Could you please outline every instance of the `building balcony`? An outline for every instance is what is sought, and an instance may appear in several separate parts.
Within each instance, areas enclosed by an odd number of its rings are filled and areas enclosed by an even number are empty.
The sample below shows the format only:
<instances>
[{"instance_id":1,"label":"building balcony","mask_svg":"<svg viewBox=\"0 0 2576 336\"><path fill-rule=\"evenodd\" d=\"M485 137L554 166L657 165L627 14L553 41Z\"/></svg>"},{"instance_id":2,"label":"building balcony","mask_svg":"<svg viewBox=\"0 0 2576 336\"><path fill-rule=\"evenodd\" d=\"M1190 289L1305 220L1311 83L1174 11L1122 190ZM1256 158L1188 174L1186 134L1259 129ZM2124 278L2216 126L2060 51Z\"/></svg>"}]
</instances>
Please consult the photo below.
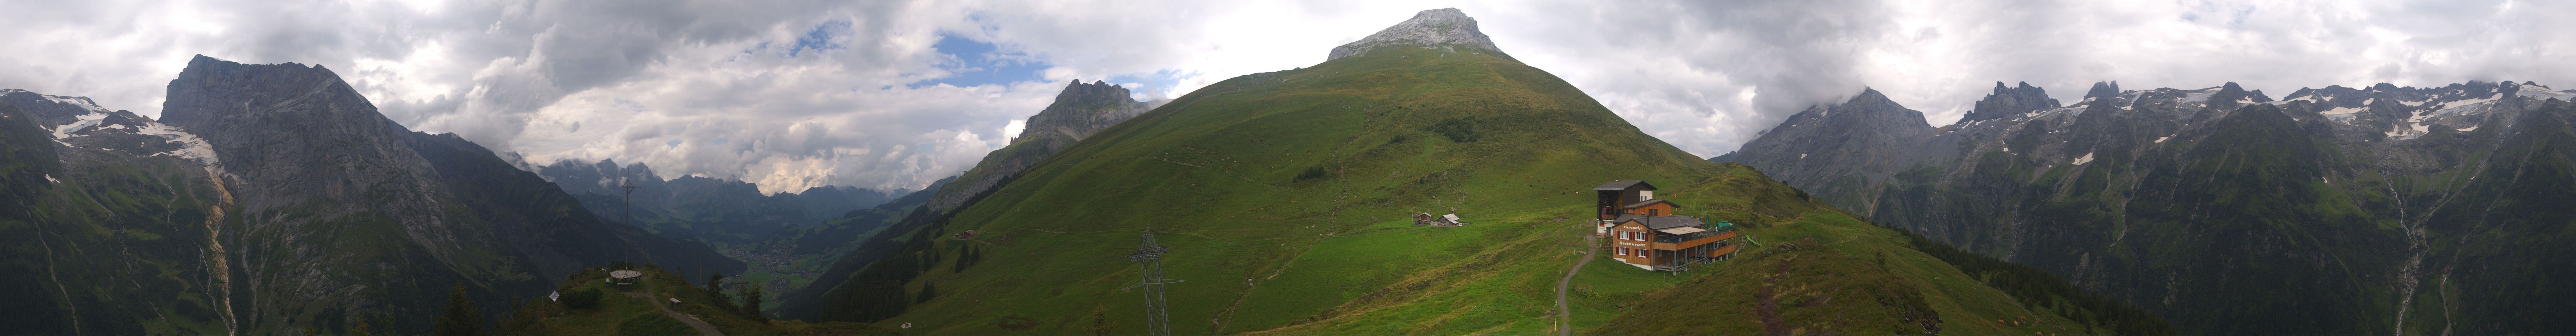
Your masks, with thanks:
<instances>
[{"instance_id":1,"label":"building balcony","mask_svg":"<svg viewBox=\"0 0 2576 336\"><path fill-rule=\"evenodd\" d=\"M1650 249L1659 250L1675 251L1695 247L1736 237L1738 233L1734 231L1728 231L1720 233L1687 240L1673 239L1659 239L1665 237L1657 237L1658 239L1648 244Z\"/></svg>"}]
</instances>

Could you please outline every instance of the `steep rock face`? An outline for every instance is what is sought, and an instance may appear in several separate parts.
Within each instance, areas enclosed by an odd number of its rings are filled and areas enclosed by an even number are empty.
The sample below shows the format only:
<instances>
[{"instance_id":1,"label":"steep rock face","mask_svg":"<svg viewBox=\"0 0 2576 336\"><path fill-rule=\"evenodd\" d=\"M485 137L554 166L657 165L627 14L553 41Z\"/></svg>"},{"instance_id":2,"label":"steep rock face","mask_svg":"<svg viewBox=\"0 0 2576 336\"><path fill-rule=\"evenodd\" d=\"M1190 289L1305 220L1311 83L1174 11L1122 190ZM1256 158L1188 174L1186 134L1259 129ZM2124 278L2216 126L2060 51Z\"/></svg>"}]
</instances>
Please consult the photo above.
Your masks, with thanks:
<instances>
[{"instance_id":1,"label":"steep rock face","mask_svg":"<svg viewBox=\"0 0 2576 336\"><path fill-rule=\"evenodd\" d=\"M2522 230L2557 218L2535 209L2536 217L2486 216L2549 203L2538 189L2564 190L2556 171L2576 169L2558 158L2566 103L2576 92L2556 91L2531 83L2472 82L2435 88L2399 87L2383 83L2360 89L2337 86L2299 90L2279 101L2231 83L2211 88L2121 91L2112 83L2098 83L2075 105L1943 126L1911 125L1932 135L1914 142L1792 141L1841 137L1844 132L1792 119L1730 155L1713 159L1753 163L1781 179L1885 224L1906 227L1972 250L2049 270L2087 287L2165 314L2183 333L2559 333L2570 327L2524 311L2552 311L2544 298L2576 297L2576 291L2548 289L2533 282L2572 277L2554 270L2494 262L2500 258L2541 263L2576 262L2576 252L2542 242L2561 235ZM1797 165L1798 153L1868 153L1905 152L1926 153L1892 162L1850 160L1820 165ZM1987 101L2013 100L2001 91Z\"/></svg>"},{"instance_id":2,"label":"steep rock face","mask_svg":"<svg viewBox=\"0 0 2576 336\"><path fill-rule=\"evenodd\" d=\"M2031 86L2025 82L2019 83L2017 87L2007 87L2001 82L1997 82L1992 94L1985 99L1976 103L1974 108L1962 117L1961 123L1974 121L2005 118L2013 115L2063 107L2057 100L2049 98L2043 89Z\"/></svg>"},{"instance_id":3,"label":"steep rock face","mask_svg":"<svg viewBox=\"0 0 2576 336\"><path fill-rule=\"evenodd\" d=\"M1098 81L1086 85L1076 80L1068 85L1050 106L1027 120L1026 129L1012 142L1047 141L1059 142L1048 146L1058 149L1148 110L1147 103L1135 101L1129 98L1130 90L1123 87Z\"/></svg>"},{"instance_id":4,"label":"steep rock face","mask_svg":"<svg viewBox=\"0 0 2576 336\"><path fill-rule=\"evenodd\" d=\"M242 333L280 333L310 325L334 331L361 314L385 314L374 319L401 331L426 331L428 322L384 316L429 316L451 286L464 285L495 315L504 299L541 295L556 278L578 268L620 260L658 263L695 272L739 272L741 262L715 256L705 245L671 241L599 219L553 185L456 136L412 132L382 116L366 100L327 69L294 64L248 65L199 56L171 83L164 111L166 121L201 135L219 157L238 210L223 228L224 244L236 252L229 264L242 287L234 291Z\"/></svg>"},{"instance_id":5,"label":"steep rock face","mask_svg":"<svg viewBox=\"0 0 2576 336\"><path fill-rule=\"evenodd\" d=\"M1475 20L1456 8L1444 8L1418 12L1414 17L1362 39L1334 48L1330 53L1327 60L1343 58L1389 48L1421 48L1478 53L1508 59L1513 59L1493 44L1489 37L1481 32Z\"/></svg>"}]
</instances>

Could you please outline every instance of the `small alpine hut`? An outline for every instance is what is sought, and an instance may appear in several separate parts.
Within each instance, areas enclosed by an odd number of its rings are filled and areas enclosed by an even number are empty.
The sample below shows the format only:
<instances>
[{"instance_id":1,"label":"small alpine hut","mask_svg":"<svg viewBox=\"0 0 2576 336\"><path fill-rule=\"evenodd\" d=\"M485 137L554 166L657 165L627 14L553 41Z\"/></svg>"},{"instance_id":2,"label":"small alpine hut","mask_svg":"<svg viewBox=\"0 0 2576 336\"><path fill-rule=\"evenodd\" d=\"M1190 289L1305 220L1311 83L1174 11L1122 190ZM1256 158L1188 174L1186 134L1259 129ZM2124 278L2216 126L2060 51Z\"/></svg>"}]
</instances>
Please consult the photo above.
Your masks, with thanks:
<instances>
[{"instance_id":1,"label":"small alpine hut","mask_svg":"<svg viewBox=\"0 0 2576 336\"><path fill-rule=\"evenodd\" d=\"M1426 225L1446 227L1453 227L1462 226L1466 224L1459 216L1453 213L1439 216L1434 216L1427 213L1421 213L1414 216L1415 221L1413 225Z\"/></svg>"},{"instance_id":2,"label":"small alpine hut","mask_svg":"<svg viewBox=\"0 0 2576 336\"><path fill-rule=\"evenodd\" d=\"M1698 218L1674 214L1674 203L1654 198L1655 187L1643 181L1613 181L1596 187L1598 210L1596 234L1605 238L1613 238L1611 249L1614 258L1630 265L1653 271L1682 271L1695 264L1724 259L1740 248L1735 242L1738 235L1731 223L1721 222L1717 225L1710 225Z\"/></svg>"},{"instance_id":3,"label":"small alpine hut","mask_svg":"<svg viewBox=\"0 0 2576 336\"><path fill-rule=\"evenodd\" d=\"M642 275L640 271L626 270L610 271L610 276L617 285L622 286L631 286L634 280Z\"/></svg>"}]
</instances>

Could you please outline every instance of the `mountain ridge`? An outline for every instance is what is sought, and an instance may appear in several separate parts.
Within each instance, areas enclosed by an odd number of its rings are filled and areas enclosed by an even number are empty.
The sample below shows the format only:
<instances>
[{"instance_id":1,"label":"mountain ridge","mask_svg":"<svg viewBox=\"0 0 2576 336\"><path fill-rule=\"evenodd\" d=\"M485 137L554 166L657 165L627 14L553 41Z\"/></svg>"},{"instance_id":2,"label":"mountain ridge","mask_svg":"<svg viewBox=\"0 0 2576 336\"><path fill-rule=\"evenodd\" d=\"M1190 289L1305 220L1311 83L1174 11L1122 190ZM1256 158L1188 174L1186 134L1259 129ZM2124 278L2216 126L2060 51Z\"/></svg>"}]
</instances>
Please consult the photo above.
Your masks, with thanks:
<instances>
[{"instance_id":1,"label":"mountain ridge","mask_svg":"<svg viewBox=\"0 0 2576 336\"><path fill-rule=\"evenodd\" d=\"M427 330L427 322L382 317L427 315L448 286L461 284L488 306L550 287L548 279L587 265L619 260L662 263L699 272L739 272L741 262L719 257L701 243L669 240L603 222L553 185L500 159L499 155L456 136L413 132L378 113L370 102L325 67L296 64L247 65L199 55L170 84L163 110L165 123L201 137L219 161L207 163L219 168L228 215L216 225L221 249L231 251L220 263L241 287L229 295L239 314L229 332L274 333L308 327L339 331L355 319L371 315L398 331Z\"/></svg>"},{"instance_id":2,"label":"mountain ridge","mask_svg":"<svg viewBox=\"0 0 2576 336\"><path fill-rule=\"evenodd\" d=\"M2069 106L2018 113L1988 113L1940 127L1885 122L1826 125L1785 121L1736 152L1710 159L1773 168L1781 179L1879 222L1920 231L1936 240L2055 272L2081 285L2169 315L2184 333L2428 333L2462 330L2473 333L2536 332L2546 324L2516 323L2433 303L2448 300L2497 301L2453 286L2462 281L2513 287L2518 278L2553 274L2545 271L2475 275L2456 272L2469 267L2498 267L2494 262L2434 256L2505 252L2444 242L2486 236L2474 230L2513 220L2477 219L2447 230L2427 216L2469 206L2450 199L2520 199L2467 187L2499 159L2506 142L2525 137L2523 128L2553 129L2573 91L2554 91L2532 82L2473 82L2428 88L2393 86L2303 88L2279 100L2231 83L2203 89L2120 90L2114 82L2096 82L2083 99ZM1842 134L1928 132L1929 136L1909 142L1800 142ZM1797 152L1922 153L1872 161L1847 155L1802 159ZM2312 265L2292 274L2258 278L2227 270L2272 269L2282 265ZM1988 102L2023 100L1999 85ZM2537 260L2576 260L2576 255L2547 255ZM2546 141L2527 144L2549 151L2561 145Z\"/></svg>"},{"instance_id":3,"label":"mountain ridge","mask_svg":"<svg viewBox=\"0 0 2576 336\"><path fill-rule=\"evenodd\" d=\"M1604 261L1585 265L1566 312L1548 302L1568 265L1609 252L1581 247L1593 228L1592 187L1606 180L1652 180L1692 215L1739 223L1768 242L1812 246L1811 253L1876 257L1821 259L1752 250L1744 259L1765 264L1798 258L1838 272L1864 272L1885 277L1787 275L1770 278L1783 286L1833 289L1795 292L1788 322L1817 332L2077 333L2089 325L2046 311L2056 299L2036 295L2024 302L1904 243L1901 232L1868 225L1742 165L1706 162L1642 132L1561 78L1502 56L1426 48L1385 48L1297 69L1238 76L1208 86L1066 147L947 212L915 211L860 249L871 256L837 284L807 287L820 293L787 317L913 326L926 333L1127 333L1147 331L1131 313L1149 307L1131 285L1143 282L1129 256L1141 234L1172 250L1158 261L1170 286L1170 328L1174 333L1325 334L1511 334L1678 329L1701 333L1751 333L1766 327L1733 315L1674 318L1630 309L1629 298L1662 293L1750 298L1753 290L1704 293L1679 285L1741 274L1739 264L1704 265L1684 274L1659 274ZM1455 212L1471 224L1453 227L1414 225L1413 215ZM1650 328L1613 329L1603 323L1614 320L1652 321Z\"/></svg>"}]
</instances>

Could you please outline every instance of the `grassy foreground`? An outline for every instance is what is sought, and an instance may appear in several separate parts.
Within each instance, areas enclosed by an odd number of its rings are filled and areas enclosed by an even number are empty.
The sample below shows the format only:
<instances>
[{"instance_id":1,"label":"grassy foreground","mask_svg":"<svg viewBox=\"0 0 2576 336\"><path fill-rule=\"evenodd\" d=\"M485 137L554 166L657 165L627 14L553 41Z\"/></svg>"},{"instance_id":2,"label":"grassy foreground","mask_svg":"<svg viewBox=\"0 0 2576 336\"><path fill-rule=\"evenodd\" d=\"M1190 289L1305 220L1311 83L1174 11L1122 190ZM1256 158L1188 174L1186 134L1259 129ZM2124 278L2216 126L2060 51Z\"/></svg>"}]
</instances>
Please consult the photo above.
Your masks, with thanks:
<instances>
[{"instance_id":1,"label":"grassy foreground","mask_svg":"<svg viewBox=\"0 0 2576 336\"><path fill-rule=\"evenodd\" d=\"M597 291L601 293L594 307L578 307L541 297L515 303L516 310L497 324L502 334L525 335L701 335L686 323L667 314L665 308L712 325L725 335L895 335L898 331L861 324L842 322L812 323L789 320L772 321L751 315L728 303L741 295L738 290L728 289L725 296L707 291L702 285L693 285L672 273L650 265L630 268L646 274L631 286L619 286L607 283L609 267L586 269L570 276L558 290L568 298L585 291ZM675 297L680 303L670 303Z\"/></svg>"},{"instance_id":2,"label":"grassy foreground","mask_svg":"<svg viewBox=\"0 0 2576 336\"><path fill-rule=\"evenodd\" d=\"M1680 203L1685 214L1739 223L1766 245L1747 250L1744 258L1681 274L1655 273L1600 260L1584 268L1571 291L1573 329L1582 333L1917 333L1935 328L1956 334L2083 334L2085 326L2034 307L1910 246L1903 233L1869 225L1741 165L1710 163L1646 135L1552 75L1505 58L1428 49L1405 49L1337 59L1310 68L1243 76L1210 86L1096 135L1037 165L977 202L922 226L889 232L902 247L825 296L825 317L869 321L883 328L911 322L910 334L1145 334L1139 265L1126 258L1147 231L1173 250L1161 259L1167 285L1171 329L1178 334L1552 334L1561 323L1555 308L1556 280L1584 254L1593 185L1612 180L1648 180L1664 188L1657 195ZM1409 215L1454 211L1473 224L1455 228L1410 226ZM1759 299L1781 306L1763 311Z\"/></svg>"}]
</instances>

